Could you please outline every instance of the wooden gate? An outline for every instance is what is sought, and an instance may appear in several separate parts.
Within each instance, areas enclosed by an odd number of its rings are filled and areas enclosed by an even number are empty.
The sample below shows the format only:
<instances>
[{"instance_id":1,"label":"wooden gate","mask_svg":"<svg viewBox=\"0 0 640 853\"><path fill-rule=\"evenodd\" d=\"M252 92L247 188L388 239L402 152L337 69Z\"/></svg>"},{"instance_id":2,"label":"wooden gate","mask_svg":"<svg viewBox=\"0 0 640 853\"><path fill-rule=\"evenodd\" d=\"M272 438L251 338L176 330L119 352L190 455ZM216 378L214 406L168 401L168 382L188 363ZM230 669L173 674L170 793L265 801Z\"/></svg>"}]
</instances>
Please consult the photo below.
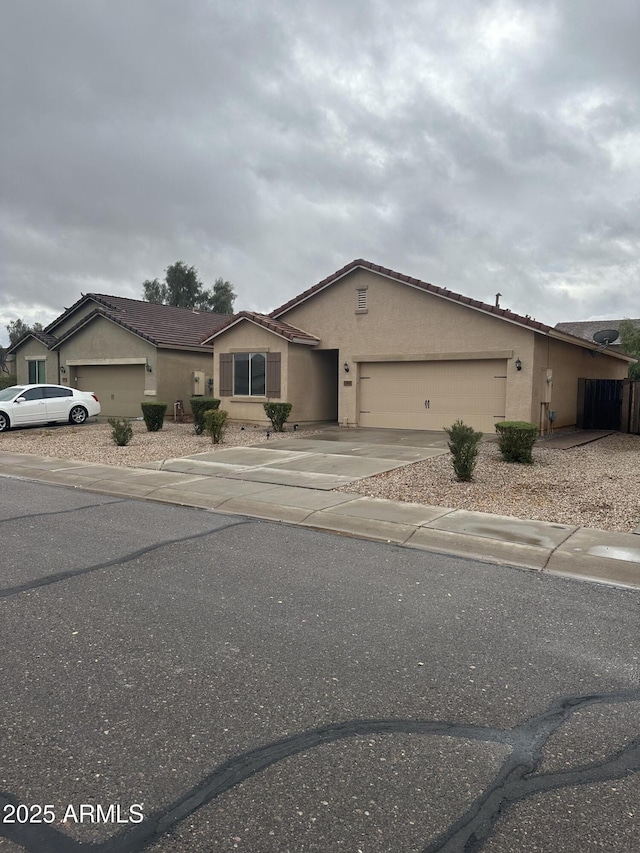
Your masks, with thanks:
<instances>
[{"instance_id":1,"label":"wooden gate","mask_svg":"<svg viewBox=\"0 0 640 853\"><path fill-rule=\"evenodd\" d=\"M578 398L577 427L583 429L607 429L640 434L640 381L634 380L578 379Z\"/></svg>"},{"instance_id":2,"label":"wooden gate","mask_svg":"<svg viewBox=\"0 0 640 853\"><path fill-rule=\"evenodd\" d=\"M622 414L621 431L630 433L640 434L640 380L627 380L624 380L622 403Z\"/></svg>"}]
</instances>

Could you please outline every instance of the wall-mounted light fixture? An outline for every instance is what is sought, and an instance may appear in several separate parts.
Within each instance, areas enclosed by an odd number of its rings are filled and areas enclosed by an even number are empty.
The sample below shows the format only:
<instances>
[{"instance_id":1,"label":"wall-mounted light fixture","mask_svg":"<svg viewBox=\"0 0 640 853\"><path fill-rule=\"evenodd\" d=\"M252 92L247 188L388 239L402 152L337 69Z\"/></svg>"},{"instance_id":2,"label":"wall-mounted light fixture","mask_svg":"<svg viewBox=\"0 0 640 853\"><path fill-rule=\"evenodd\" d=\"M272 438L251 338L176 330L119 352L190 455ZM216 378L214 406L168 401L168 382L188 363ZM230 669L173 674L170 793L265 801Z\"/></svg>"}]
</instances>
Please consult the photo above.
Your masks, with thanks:
<instances>
[{"instance_id":1,"label":"wall-mounted light fixture","mask_svg":"<svg viewBox=\"0 0 640 853\"><path fill-rule=\"evenodd\" d=\"M149 363L146 363L146 371L147 373L151 373L153 372L152 367Z\"/></svg>"},{"instance_id":2,"label":"wall-mounted light fixture","mask_svg":"<svg viewBox=\"0 0 640 853\"><path fill-rule=\"evenodd\" d=\"M345 373L349 373L351 371L347 362L345 362L343 367Z\"/></svg>"},{"instance_id":3,"label":"wall-mounted light fixture","mask_svg":"<svg viewBox=\"0 0 640 853\"><path fill-rule=\"evenodd\" d=\"M522 363L520 359L518 357L515 362L515 366L517 371L521 371L522 367Z\"/></svg>"},{"instance_id":4,"label":"wall-mounted light fixture","mask_svg":"<svg viewBox=\"0 0 640 853\"><path fill-rule=\"evenodd\" d=\"M63 365L60 366L60 371L62 374L66 374L66 367Z\"/></svg>"}]
</instances>

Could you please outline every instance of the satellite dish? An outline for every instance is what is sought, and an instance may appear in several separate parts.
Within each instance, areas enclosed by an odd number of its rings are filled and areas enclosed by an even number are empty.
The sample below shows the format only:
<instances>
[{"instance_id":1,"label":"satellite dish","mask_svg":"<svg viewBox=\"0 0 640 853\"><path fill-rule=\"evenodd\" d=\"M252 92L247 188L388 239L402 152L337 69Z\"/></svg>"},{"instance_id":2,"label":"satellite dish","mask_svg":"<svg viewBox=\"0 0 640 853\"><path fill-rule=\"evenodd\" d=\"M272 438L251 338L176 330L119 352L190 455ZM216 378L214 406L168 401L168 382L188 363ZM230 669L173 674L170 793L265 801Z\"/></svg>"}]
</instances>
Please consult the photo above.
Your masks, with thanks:
<instances>
[{"instance_id":1,"label":"satellite dish","mask_svg":"<svg viewBox=\"0 0 640 853\"><path fill-rule=\"evenodd\" d=\"M605 329L594 333L593 340L600 345L607 346L617 340L619 336L619 332L614 329Z\"/></svg>"}]
</instances>

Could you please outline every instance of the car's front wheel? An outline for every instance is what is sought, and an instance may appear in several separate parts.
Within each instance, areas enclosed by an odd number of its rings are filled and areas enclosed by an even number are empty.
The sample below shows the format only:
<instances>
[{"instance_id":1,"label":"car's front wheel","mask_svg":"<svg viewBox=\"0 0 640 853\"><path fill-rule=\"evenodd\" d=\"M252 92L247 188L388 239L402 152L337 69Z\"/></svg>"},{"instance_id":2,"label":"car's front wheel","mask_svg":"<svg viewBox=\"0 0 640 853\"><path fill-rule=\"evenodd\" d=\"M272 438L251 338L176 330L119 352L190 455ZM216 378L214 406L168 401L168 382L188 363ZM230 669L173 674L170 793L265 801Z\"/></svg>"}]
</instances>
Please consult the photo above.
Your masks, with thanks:
<instances>
[{"instance_id":1,"label":"car's front wheel","mask_svg":"<svg viewBox=\"0 0 640 853\"><path fill-rule=\"evenodd\" d=\"M83 406L77 405L72 408L70 412L69 419L71 423L76 424L83 424L87 420L88 416L88 412Z\"/></svg>"},{"instance_id":2,"label":"car's front wheel","mask_svg":"<svg viewBox=\"0 0 640 853\"><path fill-rule=\"evenodd\" d=\"M4 412L0 412L0 432L6 431L10 429L10 422L8 416Z\"/></svg>"}]
</instances>

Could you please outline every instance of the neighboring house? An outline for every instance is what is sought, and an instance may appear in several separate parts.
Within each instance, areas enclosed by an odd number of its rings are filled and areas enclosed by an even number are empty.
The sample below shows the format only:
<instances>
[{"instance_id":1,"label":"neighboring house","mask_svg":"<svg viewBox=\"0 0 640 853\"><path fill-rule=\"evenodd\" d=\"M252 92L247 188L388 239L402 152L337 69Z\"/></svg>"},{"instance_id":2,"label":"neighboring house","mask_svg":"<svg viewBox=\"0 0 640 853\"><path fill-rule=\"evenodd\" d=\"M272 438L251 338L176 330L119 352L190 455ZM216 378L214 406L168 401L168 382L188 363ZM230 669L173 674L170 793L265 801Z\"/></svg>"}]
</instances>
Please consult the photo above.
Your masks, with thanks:
<instances>
[{"instance_id":1,"label":"neighboring house","mask_svg":"<svg viewBox=\"0 0 640 853\"><path fill-rule=\"evenodd\" d=\"M52 382L95 392L100 400L103 416L136 417L141 415L140 402L155 400L168 403L170 412L176 399L183 400L186 409L191 395L213 395L212 346L199 343L203 337L227 322L229 316L179 308L126 298L97 294L86 294L42 331L29 333L8 350L15 355L17 382Z\"/></svg>"},{"instance_id":2,"label":"neighboring house","mask_svg":"<svg viewBox=\"0 0 640 853\"><path fill-rule=\"evenodd\" d=\"M618 319L616 320L603 320L572 322L565 322L557 323L555 327L557 331L563 332L594 343L594 334L604 331L611 330L619 331L622 320ZM622 351L621 341L619 337L608 346L613 348L618 352ZM636 328L640 329L640 319L631 319L630 321Z\"/></svg>"},{"instance_id":3,"label":"neighboring house","mask_svg":"<svg viewBox=\"0 0 640 853\"><path fill-rule=\"evenodd\" d=\"M494 433L496 423L505 420L528 420L547 430L550 410L556 413L555 427L576 424L578 378L625 378L629 357L554 329L534 320L361 260L356 260L267 315L240 311L202 342L215 345L214 385L231 420L264 421L263 403L268 400L292 402L291 422L335 421L345 426L384 427L439 430L460 418L482 432Z\"/></svg>"}]
</instances>

